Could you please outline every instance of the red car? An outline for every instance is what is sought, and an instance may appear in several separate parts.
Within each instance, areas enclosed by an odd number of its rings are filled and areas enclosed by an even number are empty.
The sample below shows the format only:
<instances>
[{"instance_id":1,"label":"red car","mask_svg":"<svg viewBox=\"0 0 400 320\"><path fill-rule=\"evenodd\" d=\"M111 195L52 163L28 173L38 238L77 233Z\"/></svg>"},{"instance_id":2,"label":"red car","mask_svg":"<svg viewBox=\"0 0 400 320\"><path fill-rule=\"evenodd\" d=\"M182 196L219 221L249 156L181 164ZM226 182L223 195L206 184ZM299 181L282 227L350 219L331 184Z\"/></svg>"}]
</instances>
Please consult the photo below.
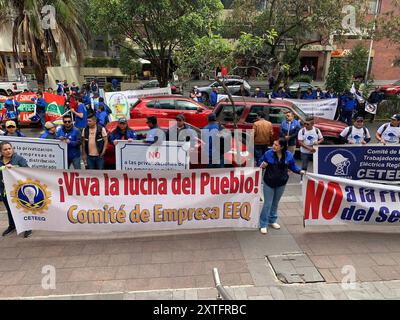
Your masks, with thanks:
<instances>
[{"instance_id":1,"label":"red car","mask_svg":"<svg viewBox=\"0 0 400 320\"><path fill-rule=\"evenodd\" d=\"M131 107L130 114L131 119L145 118L149 116L155 116L158 118L162 118L175 120L177 115L184 114L187 123L188 123L199 128L205 127L208 123L208 115L214 112L205 106L191 99L182 96L174 95L168 95L166 96L150 96L141 98Z\"/></svg>"},{"instance_id":2,"label":"red car","mask_svg":"<svg viewBox=\"0 0 400 320\"><path fill-rule=\"evenodd\" d=\"M232 163L233 167L245 166L247 164L251 164L252 155L247 150L245 144L240 141L238 143L232 136L231 143L231 149L224 156L226 163ZM205 143L205 142L201 140L201 129L187 123L186 124L197 133L197 140L193 151L190 155L190 169L194 169L207 168L207 164L201 164L201 156ZM144 140L149 130L150 130L147 124L147 120L142 118L143 119L134 119L128 120L128 125L130 129L135 130L138 138L138 140ZM105 157L105 164L107 169L115 169L115 146L109 142ZM167 132L169 128L176 124L176 120L164 119L158 119L158 126L165 132ZM119 121L115 121L108 124L106 129L109 135L115 130ZM240 155L243 165L236 162L236 158L237 150L240 150Z\"/></svg>"},{"instance_id":3,"label":"red car","mask_svg":"<svg viewBox=\"0 0 400 320\"><path fill-rule=\"evenodd\" d=\"M400 96L400 80L394 83L389 85L383 86L380 89L380 91L386 95L384 96L392 96L397 95L399 98Z\"/></svg>"},{"instance_id":4,"label":"red car","mask_svg":"<svg viewBox=\"0 0 400 320\"><path fill-rule=\"evenodd\" d=\"M258 112L262 111L266 114L266 118L273 124L274 138L275 140L279 138L280 127L282 122L286 119L286 113L292 111L297 119L304 121L307 117L307 115L295 105L288 101L278 99L242 98L234 98L237 118L237 125L238 129L251 130L253 129L253 125L256 120ZM340 133L348 126L341 122L323 118L315 117L315 127L321 130L321 132L325 139L325 144L340 144ZM220 102L214 110L217 115L217 120L225 127L234 130L233 107L231 102L225 100Z\"/></svg>"}]
</instances>

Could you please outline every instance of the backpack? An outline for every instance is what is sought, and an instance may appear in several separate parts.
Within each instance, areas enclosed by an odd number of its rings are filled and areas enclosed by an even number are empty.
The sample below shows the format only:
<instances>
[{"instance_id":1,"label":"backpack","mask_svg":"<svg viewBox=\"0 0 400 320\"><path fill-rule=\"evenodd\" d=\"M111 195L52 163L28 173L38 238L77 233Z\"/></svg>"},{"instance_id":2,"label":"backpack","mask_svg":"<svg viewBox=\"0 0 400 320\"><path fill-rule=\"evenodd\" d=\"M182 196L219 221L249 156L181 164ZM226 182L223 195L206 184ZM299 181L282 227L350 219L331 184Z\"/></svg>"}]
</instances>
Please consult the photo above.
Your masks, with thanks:
<instances>
[{"instance_id":1,"label":"backpack","mask_svg":"<svg viewBox=\"0 0 400 320\"><path fill-rule=\"evenodd\" d=\"M347 141L353 130L353 126L351 126L350 125L349 130L347 134L347 135L343 138ZM364 137L364 138L367 137L367 128L363 127ZM383 135L383 133L387 128L387 126L382 133Z\"/></svg>"},{"instance_id":2,"label":"backpack","mask_svg":"<svg viewBox=\"0 0 400 320\"><path fill-rule=\"evenodd\" d=\"M314 129L317 135L319 136L320 132L322 136L322 134L319 129L314 127ZM302 130L302 134L304 137L306 130L304 127Z\"/></svg>"}]
</instances>

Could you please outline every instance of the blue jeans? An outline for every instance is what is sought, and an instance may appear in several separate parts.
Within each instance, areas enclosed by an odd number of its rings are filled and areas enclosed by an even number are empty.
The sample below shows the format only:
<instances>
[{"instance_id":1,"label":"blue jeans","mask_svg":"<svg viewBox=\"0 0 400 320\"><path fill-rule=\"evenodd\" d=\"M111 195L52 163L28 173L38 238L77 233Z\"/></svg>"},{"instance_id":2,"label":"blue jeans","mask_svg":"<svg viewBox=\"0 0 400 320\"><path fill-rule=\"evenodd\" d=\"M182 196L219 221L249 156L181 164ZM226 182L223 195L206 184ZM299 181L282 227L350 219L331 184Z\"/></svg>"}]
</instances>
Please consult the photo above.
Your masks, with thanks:
<instances>
[{"instance_id":1,"label":"blue jeans","mask_svg":"<svg viewBox=\"0 0 400 320\"><path fill-rule=\"evenodd\" d=\"M302 166L302 170L307 171L308 171L308 165L310 161L313 161L313 154L311 154L301 153Z\"/></svg>"},{"instance_id":2,"label":"blue jeans","mask_svg":"<svg viewBox=\"0 0 400 320\"><path fill-rule=\"evenodd\" d=\"M264 196L264 205L260 217L260 227L265 228L272 224L276 223L278 216L278 208L279 202L285 190L286 186L279 187L273 188L269 187L268 185L264 183L264 190L263 188Z\"/></svg>"},{"instance_id":3,"label":"blue jeans","mask_svg":"<svg viewBox=\"0 0 400 320\"><path fill-rule=\"evenodd\" d=\"M37 116L40 118L40 122L43 129L45 129L46 118L46 114L45 113L41 113L37 112Z\"/></svg>"},{"instance_id":4,"label":"blue jeans","mask_svg":"<svg viewBox=\"0 0 400 320\"><path fill-rule=\"evenodd\" d=\"M103 170L104 168L104 158L102 158L99 156L88 156L87 159L88 170Z\"/></svg>"},{"instance_id":5,"label":"blue jeans","mask_svg":"<svg viewBox=\"0 0 400 320\"><path fill-rule=\"evenodd\" d=\"M342 111L341 117L341 121L347 123L350 127L353 123L352 124L353 115L353 111Z\"/></svg>"},{"instance_id":6,"label":"blue jeans","mask_svg":"<svg viewBox=\"0 0 400 320\"><path fill-rule=\"evenodd\" d=\"M68 160L68 168L70 168L72 164L73 165L75 170L81 170L81 157L77 157L79 158L69 159Z\"/></svg>"}]
</instances>

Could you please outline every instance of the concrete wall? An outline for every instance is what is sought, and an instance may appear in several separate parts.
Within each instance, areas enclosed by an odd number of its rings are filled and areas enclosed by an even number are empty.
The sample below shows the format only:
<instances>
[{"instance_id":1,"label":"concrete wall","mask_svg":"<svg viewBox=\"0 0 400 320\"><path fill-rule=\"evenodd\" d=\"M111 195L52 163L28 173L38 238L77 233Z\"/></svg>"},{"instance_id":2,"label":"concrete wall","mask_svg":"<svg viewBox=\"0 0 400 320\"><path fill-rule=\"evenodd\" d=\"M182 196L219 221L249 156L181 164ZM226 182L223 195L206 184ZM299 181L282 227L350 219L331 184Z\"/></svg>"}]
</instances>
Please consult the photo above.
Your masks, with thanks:
<instances>
[{"instance_id":1,"label":"concrete wall","mask_svg":"<svg viewBox=\"0 0 400 320\"><path fill-rule=\"evenodd\" d=\"M77 67L49 67L48 69L47 67L48 77L48 84L46 84L54 89L56 87L56 83L55 80L61 80L59 81L67 80L70 85L73 81L74 82L79 85L83 85L82 84L80 80L79 68Z\"/></svg>"}]
</instances>

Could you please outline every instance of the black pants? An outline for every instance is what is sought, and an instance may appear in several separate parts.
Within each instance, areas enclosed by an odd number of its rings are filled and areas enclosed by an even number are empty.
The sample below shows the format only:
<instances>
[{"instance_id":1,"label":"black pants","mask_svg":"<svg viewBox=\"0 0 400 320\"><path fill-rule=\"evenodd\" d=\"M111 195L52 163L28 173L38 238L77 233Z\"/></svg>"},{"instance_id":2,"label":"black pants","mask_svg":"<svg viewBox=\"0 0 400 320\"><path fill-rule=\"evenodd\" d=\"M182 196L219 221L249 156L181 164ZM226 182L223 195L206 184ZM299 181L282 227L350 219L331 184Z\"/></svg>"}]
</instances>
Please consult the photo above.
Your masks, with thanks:
<instances>
[{"instance_id":1,"label":"black pants","mask_svg":"<svg viewBox=\"0 0 400 320\"><path fill-rule=\"evenodd\" d=\"M15 228L15 223L13 219L7 198L8 197L3 196L2 199L3 202L6 208L8 216L9 226L9 227L14 228Z\"/></svg>"}]
</instances>

